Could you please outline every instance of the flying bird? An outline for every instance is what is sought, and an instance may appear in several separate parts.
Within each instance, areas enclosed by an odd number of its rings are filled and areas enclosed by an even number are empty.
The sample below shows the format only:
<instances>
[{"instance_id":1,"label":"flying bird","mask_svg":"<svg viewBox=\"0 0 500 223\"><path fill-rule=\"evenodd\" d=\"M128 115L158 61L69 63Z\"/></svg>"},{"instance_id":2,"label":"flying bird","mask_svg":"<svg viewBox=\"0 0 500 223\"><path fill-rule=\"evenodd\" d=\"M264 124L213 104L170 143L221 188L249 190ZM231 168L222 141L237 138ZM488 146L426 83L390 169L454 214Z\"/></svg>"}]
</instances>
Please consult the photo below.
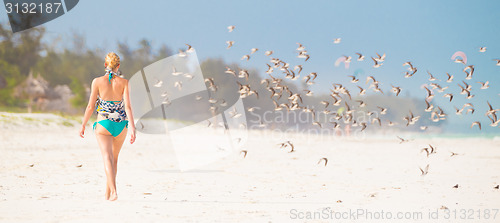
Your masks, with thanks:
<instances>
[{"instance_id":1,"label":"flying bird","mask_svg":"<svg viewBox=\"0 0 500 223\"><path fill-rule=\"evenodd\" d=\"M194 48L192 48L192 46L188 44L184 44L189 47L188 48L186 51L186 52L190 53L194 52Z\"/></svg>"},{"instance_id":2,"label":"flying bird","mask_svg":"<svg viewBox=\"0 0 500 223\"><path fill-rule=\"evenodd\" d=\"M240 154L243 153L243 155L244 153L243 158L245 158L247 154L247 150L242 150L241 149Z\"/></svg>"},{"instance_id":3,"label":"flying bird","mask_svg":"<svg viewBox=\"0 0 500 223\"><path fill-rule=\"evenodd\" d=\"M156 84L155 82L154 87L157 87L158 88L162 86L163 83L164 82L158 79L156 79Z\"/></svg>"},{"instance_id":4,"label":"flying bird","mask_svg":"<svg viewBox=\"0 0 500 223\"><path fill-rule=\"evenodd\" d=\"M421 172L422 177L423 176L428 174L429 165L428 163L424 169L420 168L419 168Z\"/></svg>"},{"instance_id":5,"label":"flying bird","mask_svg":"<svg viewBox=\"0 0 500 223\"><path fill-rule=\"evenodd\" d=\"M481 89L488 89L489 87L489 81L485 81L487 82L476 82L480 84L481 84L480 90Z\"/></svg>"},{"instance_id":6,"label":"flying bird","mask_svg":"<svg viewBox=\"0 0 500 223\"><path fill-rule=\"evenodd\" d=\"M328 159L324 157L322 158L318 161L318 164L322 163L320 162L324 160L324 166L326 166L328 161Z\"/></svg>"},{"instance_id":7,"label":"flying bird","mask_svg":"<svg viewBox=\"0 0 500 223\"><path fill-rule=\"evenodd\" d=\"M227 49L229 49L233 46L234 42L235 41L227 41L226 40L227 46L228 44Z\"/></svg>"},{"instance_id":8,"label":"flying bird","mask_svg":"<svg viewBox=\"0 0 500 223\"><path fill-rule=\"evenodd\" d=\"M463 72L467 73L466 74L466 78L464 79L471 79L474 72L474 65L470 65L466 67L463 70Z\"/></svg>"},{"instance_id":9,"label":"flying bird","mask_svg":"<svg viewBox=\"0 0 500 223\"><path fill-rule=\"evenodd\" d=\"M481 129L481 123L478 121L476 121L472 123L470 128L473 128L474 125L478 125L480 131Z\"/></svg>"},{"instance_id":10,"label":"flying bird","mask_svg":"<svg viewBox=\"0 0 500 223\"><path fill-rule=\"evenodd\" d=\"M447 81L445 81L449 83L453 81L454 76L449 74L450 73L446 73L448 77Z\"/></svg>"},{"instance_id":11,"label":"flying bird","mask_svg":"<svg viewBox=\"0 0 500 223\"><path fill-rule=\"evenodd\" d=\"M365 56L360 53L354 53L358 55L357 61L363 61L365 58Z\"/></svg>"}]
</instances>

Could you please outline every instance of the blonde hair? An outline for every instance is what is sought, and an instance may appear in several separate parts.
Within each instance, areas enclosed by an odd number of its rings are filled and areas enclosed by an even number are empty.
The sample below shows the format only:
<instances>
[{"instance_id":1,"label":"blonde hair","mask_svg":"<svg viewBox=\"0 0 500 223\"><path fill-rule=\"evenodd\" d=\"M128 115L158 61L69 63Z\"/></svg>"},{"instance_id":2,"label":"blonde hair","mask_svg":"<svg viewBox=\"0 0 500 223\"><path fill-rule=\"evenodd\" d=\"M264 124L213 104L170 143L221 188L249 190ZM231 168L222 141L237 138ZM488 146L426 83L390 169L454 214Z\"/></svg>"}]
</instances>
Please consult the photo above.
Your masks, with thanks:
<instances>
[{"instance_id":1,"label":"blonde hair","mask_svg":"<svg viewBox=\"0 0 500 223\"><path fill-rule=\"evenodd\" d=\"M105 58L105 63L107 68L114 69L120 64L120 58L116 53L112 52L111 52L107 54Z\"/></svg>"}]
</instances>

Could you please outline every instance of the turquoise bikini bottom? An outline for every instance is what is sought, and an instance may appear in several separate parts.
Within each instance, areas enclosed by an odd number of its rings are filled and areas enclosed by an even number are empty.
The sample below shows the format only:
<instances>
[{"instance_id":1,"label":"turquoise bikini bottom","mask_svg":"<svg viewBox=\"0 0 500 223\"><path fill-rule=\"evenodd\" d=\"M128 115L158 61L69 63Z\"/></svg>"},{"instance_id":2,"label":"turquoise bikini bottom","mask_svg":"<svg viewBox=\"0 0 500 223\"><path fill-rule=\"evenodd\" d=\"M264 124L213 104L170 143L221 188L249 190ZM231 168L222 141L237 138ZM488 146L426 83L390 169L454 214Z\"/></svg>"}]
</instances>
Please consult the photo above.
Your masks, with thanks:
<instances>
[{"instance_id":1,"label":"turquoise bikini bottom","mask_svg":"<svg viewBox=\"0 0 500 223\"><path fill-rule=\"evenodd\" d=\"M97 122L96 121L93 125L93 129L95 130L96 126L98 123L106 129L107 129L110 134L114 137L116 137L121 134L121 133L126 126L128 129L128 121L126 120L119 122L114 122L110 120L106 119L104 119Z\"/></svg>"}]
</instances>

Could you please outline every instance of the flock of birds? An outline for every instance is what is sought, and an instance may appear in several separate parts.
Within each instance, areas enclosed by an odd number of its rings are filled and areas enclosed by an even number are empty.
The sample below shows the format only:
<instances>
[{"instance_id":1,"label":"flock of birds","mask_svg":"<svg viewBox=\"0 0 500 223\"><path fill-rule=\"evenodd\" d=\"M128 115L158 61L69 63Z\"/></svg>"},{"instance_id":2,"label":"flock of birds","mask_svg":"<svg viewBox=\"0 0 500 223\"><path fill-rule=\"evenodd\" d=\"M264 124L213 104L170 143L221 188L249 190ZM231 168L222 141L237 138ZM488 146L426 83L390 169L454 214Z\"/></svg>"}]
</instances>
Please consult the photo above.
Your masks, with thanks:
<instances>
[{"instance_id":1,"label":"flock of birds","mask_svg":"<svg viewBox=\"0 0 500 223\"><path fill-rule=\"evenodd\" d=\"M310 96L314 92L304 89L304 93L292 92L288 86L283 84L282 79L273 76L274 69L280 70L289 79L293 81L297 80L303 69L303 65L296 65L292 68L290 64L280 59L271 57L266 72L270 78L263 79L261 83L265 85L275 106L275 110L285 109L289 111L298 110L311 113L314 119L315 113L312 108L301 106L303 96ZM360 125L362 131L366 128L368 123L364 122L357 123L352 117L353 107L344 101L345 113L341 114L328 110L328 106L341 106L341 100L352 99L351 92L341 84L333 83L330 95L333 101L320 101L325 106L322 113L334 115L337 121L343 120L353 126ZM424 101L426 105L425 112L431 112L431 121L436 122L446 119L447 115L441 107L432 105L432 100L436 95L434 91L441 93L452 102L455 96L444 91L450 87L435 83L437 79L431 72L427 71L429 84L423 87L427 93ZM464 81L473 79L475 69L474 65L466 65L467 59L465 53L458 51L452 57L453 62L464 64L465 79L462 83L457 83L461 90L460 94L465 95L466 100L474 97L471 85ZM369 75L365 81L370 84L366 89L358 85L359 91L358 95L365 95L367 89L371 89L375 92L384 93L375 77ZM487 100L488 111L484 114L491 120L490 126L495 127L500 123L496 113L499 109L494 108ZM455 107L455 115L462 115L465 109L465 114L473 114L475 110L474 105L468 101L460 109ZM258 93L249 86L238 82L240 95L244 97L254 94L258 97ZM410 78L416 74L418 70L411 61L401 64L408 69L404 74L404 78ZM297 58L303 58L305 62L311 58L303 44L297 43ZM376 56L371 57L374 69L382 66L387 55L376 53ZM231 74L235 77L248 79L248 71L241 69L237 72L226 66L226 73ZM415 116L411 110L408 115L403 118L407 126L413 125L418 122L420 116ZM317 72L310 72L303 79L307 85L312 85L318 76ZM425 153L426 157L437 153L436 146L429 145L420 151ZM343 56L336 61L336 66L343 62L347 69L352 59L350 56ZM289 153L296 151L294 146L290 140L277 144L281 148L290 147ZM396 97L401 93L402 88L391 84L391 91ZM249 54L242 56L241 60L250 60L252 54L258 51L258 48L252 48ZM489 81L482 82L478 81L480 91L489 88ZM429 173L429 163L423 168L418 168L423 176ZM352 83L356 84L360 81L354 75L348 75ZM376 123L383 125L379 117L372 117L371 124ZM322 157L317 164L328 165L328 158ZM453 83L454 76L447 73L446 83ZM470 127L476 126L481 130L482 126L480 121L473 121ZM364 61L365 55L357 52L357 61ZM288 98L288 103L277 103L283 95ZM388 113L386 108L377 106L381 115ZM226 41L228 50L234 45L235 41ZM361 100L357 100L359 103L358 107L365 107L366 103ZM412 139L405 139L397 136L401 143L408 142ZM322 127L322 123L313 120L312 124ZM331 122L334 128L340 128L338 122ZM229 33L234 31L235 26L228 26ZM266 51L265 56L271 56L274 51ZM398 124L389 120L387 125L392 126ZM480 47L479 52L484 53L487 47ZM496 65L500 67L500 59L494 59ZM340 43L341 39L336 37L334 44ZM450 152L450 158L460 154ZM421 126L420 130L425 130L427 126ZM493 188L499 190L499 184ZM453 188L459 188L457 183ZM246 158L247 151L245 149L244 153ZM373 112L367 113L370 117Z\"/></svg>"},{"instance_id":2,"label":"flock of birds","mask_svg":"<svg viewBox=\"0 0 500 223\"><path fill-rule=\"evenodd\" d=\"M282 79L273 76L274 70L278 69L289 79L293 81L298 79L304 65L297 65L292 68L290 64L278 58L270 58L270 64L266 64L269 78L263 79L261 84L265 84L270 93L276 110L286 109L291 111L300 109L313 115L313 120L315 119L315 109L301 106L303 96L309 96L314 95L312 91L305 89L304 93L296 92L292 92L288 86L282 83ZM337 121L344 120L345 123L354 126L361 126L362 132L370 123L364 122L357 123L353 118L352 114L354 106L348 104L345 97L352 99L350 91L341 84L333 83L330 95L333 101L322 101L321 104L325 105L323 113L334 115ZM425 100L426 107L424 112L431 112L431 121L436 122L443 120L448 116L441 107L432 105L432 100L436 95L434 91L443 93L443 97L448 98L451 103L456 96L452 93L447 93L444 91L450 87L442 86L434 81L438 80L433 74L427 71L430 83L423 86L427 93ZM467 65L467 59L465 53L458 51L452 57L453 62L464 64L463 72L465 73L465 80L471 80L473 76L475 69L474 65ZM368 76L365 83L371 83L366 89L358 85L359 91L358 95L365 95L368 88L374 91L383 94L383 90L379 87L380 82L376 80L374 76ZM489 101L485 101L488 107L486 114L490 121L489 126L496 127L500 122L496 113L499 109L493 108ZM475 106L471 103L465 103L460 109L455 106L455 115L470 114L475 113ZM474 97L472 90L472 86L466 82L462 80L463 86L459 83L456 84L461 88L460 94L465 95L466 100ZM258 93L249 86L238 82L240 95L244 97L254 94L258 97ZM416 74L418 70L409 60L401 65L407 67L407 71L403 73L405 78L410 78ZM310 57L304 45L297 42L297 58L304 58L306 62ZM226 66L226 73L233 75L235 77L248 79L248 71L244 69L237 71L232 70ZM381 67L387 55L376 53L376 56L372 56L373 66L375 69ZM407 126L414 125L419 120L420 116L415 116L411 110L404 118ZM303 78L307 85L312 85L318 74L312 71ZM336 113L328 110L328 106L342 106L342 100L346 110L344 114ZM343 56L336 61L336 65L341 62L346 63L346 69L353 58L350 56ZM395 96L399 96L403 88L391 84L391 91ZM254 53L258 51L258 48L252 48L249 54L242 56L241 60L249 60ZM477 82L480 86L481 90L489 88L489 81ZM445 83L453 83L454 76L446 72L447 78ZM477 126L481 131L482 127L481 121L473 121L470 127ZM285 94L288 99L288 103L278 103L278 100ZM371 124L377 123L383 125L379 117L372 117ZM357 84L360 80L352 75L348 75L352 83ZM360 53L356 53L358 62L365 60L365 56ZM234 45L235 41L226 41L228 50ZM387 109L379 106L380 114L386 114ZM359 103L358 107L365 107L366 103L361 100L357 100ZM270 50L265 52L265 56L271 56L274 52ZM317 121L313 121L313 125L323 127L321 123ZM334 128L338 128L341 126L336 122L331 122ZM236 26L228 26L228 31L233 32ZM486 47L480 47L478 52L486 52ZM392 126L398 124L389 120L387 125ZM341 42L341 38L336 38L333 42L337 44ZM500 66L500 59L494 59L497 66ZM420 126L421 131L427 129L427 126ZM370 117L375 112L367 112Z\"/></svg>"},{"instance_id":3,"label":"flock of birds","mask_svg":"<svg viewBox=\"0 0 500 223\"><path fill-rule=\"evenodd\" d=\"M341 127L340 122L354 127L358 126L362 132L371 124L383 125L380 117L373 115L377 113L382 115L387 114L388 108L377 106L377 111L368 111L369 121L359 122L353 118L353 113L356 109L366 107L366 102L362 100L352 100L352 93L342 84L333 82L330 94L331 100L320 101L323 106L320 112L332 116L334 121L323 123L316 119L316 109L303 104L303 97L313 96L314 92L307 89L296 92L274 73L279 70L285 78L294 81L299 80L301 74L305 77L301 78L307 86L313 85L319 73L313 72L303 75L303 65L299 64L294 66L287 62L278 58L272 57L274 51L268 50L263 53L270 58L265 72L269 77L261 80L260 84L265 86L274 105L274 110L299 111L310 113L314 119L311 124L323 128L328 128L326 124L330 124L334 130ZM427 94L424 101L426 105L425 112L429 112L432 122L444 121L448 116L440 106L435 106L431 101L440 93L451 102L456 98L455 94L446 91L450 86L442 86L435 81L439 80L431 72L427 71L429 83L423 86ZM474 97L472 85L464 81L473 79L475 65L467 65L467 58L465 53L458 51L450 58L456 63L460 63L464 65L463 71L466 79L457 84L461 89L460 94L465 96L466 100ZM226 67L225 73L238 79L238 92L242 99L253 95L259 100L259 92L249 84L245 84L243 80L248 81L250 74L248 70L240 68L236 70ZM380 87L380 82L373 76L367 76L366 81L367 87L356 85L360 81L355 75L348 75L351 83L355 84L359 91L356 96L365 95L370 88L376 93L385 94ZM493 107L487 100L488 111L484 114L490 119L489 126L496 127L500 122L496 114L500 110ZM455 115L470 114L474 114L476 108L469 101L460 108L455 107ZM410 60L401 65L407 69L404 73L404 78L411 78L417 73L418 69ZM406 126L415 125L421 117L410 110L403 119ZM311 57L303 44L297 43L297 57L308 61ZM374 68L382 67L386 58L385 53L381 55L377 53L371 58ZM353 58L350 56L343 56L336 60L336 65L344 63L347 69ZM210 90L217 91L217 86L213 77L204 79ZM260 49L252 47L249 54L242 55L241 60L249 60ZM436 148L431 145L421 150L428 156L436 153ZM290 152L294 152L295 148L291 141L277 144L282 148L290 148ZM402 91L402 87L391 85L391 93L398 97ZM480 90L489 89L489 81L478 82ZM483 126L479 120L471 123L470 129L476 126L481 130ZM446 83L453 83L454 75L446 73ZM188 50L179 52L181 56L193 51L192 45L187 44ZM356 53L356 61L364 61L366 56L361 53ZM422 175L427 175L429 168L429 164L424 168L420 168ZM328 158L322 157L317 164L324 163L325 167L328 163ZM227 49L231 49L236 41L226 41ZM235 108L232 112L232 118L239 117L239 113ZM386 120L389 127L399 124L390 120ZM209 101L214 104L224 99L217 100L210 97ZM227 26L228 32L233 32L236 26ZM400 143L408 142L411 140L404 139L398 136ZM341 42L341 38L337 38L332 42L337 45ZM345 107L344 111L336 113L338 107ZM494 59L496 65L500 67L500 59ZM480 47L479 52L485 52L487 47ZM426 130L428 126L420 126L420 130ZM172 75L181 75L174 69ZM280 98L286 98L286 102L280 102ZM253 111L256 107L250 107L247 111ZM248 152L242 149L245 158ZM155 86L161 86L162 82L157 82ZM459 154L451 152L451 157ZM180 90L181 84L175 83ZM261 121L260 126L267 125ZM214 105L211 110L217 109ZM209 122L209 126L213 125Z\"/></svg>"}]
</instances>

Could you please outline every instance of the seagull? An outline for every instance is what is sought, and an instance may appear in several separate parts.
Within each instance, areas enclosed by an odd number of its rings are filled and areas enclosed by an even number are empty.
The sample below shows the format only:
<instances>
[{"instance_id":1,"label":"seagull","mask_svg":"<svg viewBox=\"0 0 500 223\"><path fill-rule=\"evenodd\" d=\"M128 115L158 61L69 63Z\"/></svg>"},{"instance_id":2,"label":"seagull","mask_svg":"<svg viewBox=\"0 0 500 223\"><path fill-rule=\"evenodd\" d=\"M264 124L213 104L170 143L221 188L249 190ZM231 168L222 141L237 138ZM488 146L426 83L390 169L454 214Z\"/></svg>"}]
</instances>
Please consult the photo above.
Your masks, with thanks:
<instances>
[{"instance_id":1,"label":"seagull","mask_svg":"<svg viewBox=\"0 0 500 223\"><path fill-rule=\"evenodd\" d=\"M465 65L465 61L462 59L457 58L453 61L456 63L461 63Z\"/></svg>"},{"instance_id":2,"label":"seagull","mask_svg":"<svg viewBox=\"0 0 500 223\"><path fill-rule=\"evenodd\" d=\"M249 75L248 71L244 69L240 69L239 74L238 72L238 77L241 78L245 78L247 81L249 77Z\"/></svg>"},{"instance_id":3,"label":"seagull","mask_svg":"<svg viewBox=\"0 0 500 223\"><path fill-rule=\"evenodd\" d=\"M306 51L301 51L297 57L298 58L305 58L305 62L306 61L310 58L310 54L309 56Z\"/></svg>"},{"instance_id":4,"label":"seagull","mask_svg":"<svg viewBox=\"0 0 500 223\"><path fill-rule=\"evenodd\" d=\"M469 112L472 114L475 112L475 109L473 108L468 108L466 112L467 115Z\"/></svg>"},{"instance_id":5,"label":"seagull","mask_svg":"<svg viewBox=\"0 0 500 223\"><path fill-rule=\"evenodd\" d=\"M500 66L500 59L494 59L492 60L496 61L496 66Z\"/></svg>"},{"instance_id":6,"label":"seagull","mask_svg":"<svg viewBox=\"0 0 500 223\"><path fill-rule=\"evenodd\" d=\"M453 98L453 94L449 93L447 94L446 94L442 97L448 97L450 102L451 102Z\"/></svg>"},{"instance_id":7,"label":"seagull","mask_svg":"<svg viewBox=\"0 0 500 223\"><path fill-rule=\"evenodd\" d=\"M361 88L363 87L357 86L360 90L360 91L359 95L363 95L366 94L366 89Z\"/></svg>"},{"instance_id":8,"label":"seagull","mask_svg":"<svg viewBox=\"0 0 500 223\"><path fill-rule=\"evenodd\" d=\"M466 73L466 78L464 79L471 79L474 72L474 65L470 65L466 67L462 70ZM470 70L469 72L467 71Z\"/></svg>"},{"instance_id":9,"label":"seagull","mask_svg":"<svg viewBox=\"0 0 500 223\"><path fill-rule=\"evenodd\" d=\"M401 141L399 143L401 144L405 142L409 142L410 140L405 139L401 137L397 136L397 138Z\"/></svg>"},{"instance_id":10,"label":"seagull","mask_svg":"<svg viewBox=\"0 0 500 223\"><path fill-rule=\"evenodd\" d=\"M449 152L451 153L450 157L452 157L456 155L460 155L459 154L454 152Z\"/></svg>"},{"instance_id":11,"label":"seagull","mask_svg":"<svg viewBox=\"0 0 500 223\"><path fill-rule=\"evenodd\" d=\"M480 47L479 50L479 52L486 52L486 47Z\"/></svg>"},{"instance_id":12,"label":"seagull","mask_svg":"<svg viewBox=\"0 0 500 223\"><path fill-rule=\"evenodd\" d=\"M351 82L354 83L356 83L360 80L355 78L357 77L350 75L347 76L352 78Z\"/></svg>"},{"instance_id":13,"label":"seagull","mask_svg":"<svg viewBox=\"0 0 500 223\"><path fill-rule=\"evenodd\" d=\"M490 101L487 101L487 102L489 109L486 113L485 115L487 116L491 114L496 114L497 109L493 109L492 105L488 102Z\"/></svg>"},{"instance_id":14,"label":"seagull","mask_svg":"<svg viewBox=\"0 0 500 223\"><path fill-rule=\"evenodd\" d=\"M164 101L163 99L162 104L169 105L171 104L171 100L170 102L169 98L164 98Z\"/></svg>"},{"instance_id":15,"label":"seagull","mask_svg":"<svg viewBox=\"0 0 500 223\"><path fill-rule=\"evenodd\" d=\"M294 71L298 69L298 70L297 74L301 74L299 73L301 72L303 68L302 65L296 65L293 70Z\"/></svg>"},{"instance_id":16,"label":"seagull","mask_svg":"<svg viewBox=\"0 0 500 223\"><path fill-rule=\"evenodd\" d=\"M251 50L251 54L252 54L258 51L258 48L252 48Z\"/></svg>"},{"instance_id":17,"label":"seagull","mask_svg":"<svg viewBox=\"0 0 500 223\"><path fill-rule=\"evenodd\" d=\"M377 58L374 58L374 60L376 60L378 62L384 62L386 55L385 56L385 52L382 56L377 53L375 54L377 54Z\"/></svg>"},{"instance_id":18,"label":"seagull","mask_svg":"<svg viewBox=\"0 0 500 223\"><path fill-rule=\"evenodd\" d=\"M300 51L306 50L305 49L305 48L302 44L297 42L298 43L295 43L299 45L297 49L295 50Z\"/></svg>"},{"instance_id":19,"label":"seagull","mask_svg":"<svg viewBox=\"0 0 500 223\"><path fill-rule=\"evenodd\" d=\"M235 27L236 26L232 25L227 27L228 31L228 32L232 32L235 28Z\"/></svg>"},{"instance_id":20,"label":"seagull","mask_svg":"<svg viewBox=\"0 0 500 223\"><path fill-rule=\"evenodd\" d=\"M322 158L318 161L318 164L322 163L320 162L324 160L324 166L326 166L328 161L328 159L324 157Z\"/></svg>"},{"instance_id":21,"label":"seagull","mask_svg":"<svg viewBox=\"0 0 500 223\"><path fill-rule=\"evenodd\" d=\"M450 73L446 73L448 77L448 78L446 82L451 83L454 77L455 76L448 74Z\"/></svg>"},{"instance_id":22,"label":"seagull","mask_svg":"<svg viewBox=\"0 0 500 223\"><path fill-rule=\"evenodd\" d=\"M489 81L485 81L487 82L476 82L480 84L481 84L481 88L479 89L485 89L489 88Z\"/></svg>"},{"instance_id":23,"label":"seagull","mask_svg":"<svg viewBox=\"0 0 500 223\"><path fill-rule=\"evenodd\" d=\"M423 176L427 174L428 174L429 164L426 164L428 165L424 168L425 169L419 168L422 173L421 175Z\"/></svg>"},{"instance_id":24,"label":"seagull","mask_svg":"<svg viewBox=\"0 0 500 223\"><path fill-rule=\"evenodd\" d=\"M354 53L358 55L357 61L363 61L365 58L365 56L360 53Z\"/></svg>"},{"instance_id":25,"label":"seagull","mask_svg":"<svg viewBox=\"0 0 500 223\"><path fill-rule=\"evenodd\" d=\"M381 109L381 113L382 115L387 113L387 108L382 107L378 106L376 107L380 109Z\"/></svg>"},{"instance_id":26,"label":"seagull","mask_svg":"<svg viewBox=\"0 0 500 223\"><path fill-rule=\"evenodd\" d=\"M189 53L194 52L194 48L192 48L192 46L188 44L184 44L188 46L188 49L185 51Z\"/></svg>"},{"instance_id":27,"label":"seagull","mask_svg":"<svg viewBox=\"0 0 500 223\"><path fill-rule=\"evenodd\" d=\"M434 94L432 94L432 91L428 89L428 88L424 86L424 87L426 90L428 94L426 98L427 101L431 101L434 96Z\"/></svg>"},{"instance_id":28,"label":"seagull","mask_svg":"<svg viewBox=\"0 0 500 223\"><path fill-rule=\"evenodd\" d=\"M365 130L367 128L367 124L364 122L360 123L360 124L362 127L361 131Z\"/></svg>"},{"instance_id":29,"label":"seagull","mask_svg":"<svg viewBox=\"0 0 500 223\"><path fill-rule=\"evenodd\" d=\"M429 76L429 81L435 81L436 79L428 70L427 73L428 73L430 77Z\"/></svg>"},{"instance_id":30,"label":"seagull","mask_svg":"<svg viewBox=\"0 0 500 223\"><path fill-rule=\"evenodd\" d=\"M401 90L401 88L400 87L396 87L392 85L390 86L392 86L392 90L396 95L397 96L400 94Z\"/></svg>"},{"instance_id":31,"label":"seagull","mask_svg":"<svg viewBox=\"0 0 500 223\"><path fill-rule=\"evenodd\" d=\"M179 50L178 56L182 58L187 56L187 54L180 49Z\"/></svg>"},{"instance_id":32,"label":"seagull","mask_svg":"<svg viewBox=\"0 0 500 223\"><path fill-rule=\"evenodd\" d=\"M156 80L156 84L155 82L154 87L158 87L158 88L162 86L163 82L163 81L160 80L155 78Z\"/></svg>"},{"instance_id":33,"label":"seagull","mask_svg":"<svg viewBox=\"0 0 500 223\"><path fill-rule=\"evenodd\" d=\"M235 78L236 76L236 72L234 71L230 68L226 66L226 70L225 73L232 74Z\"/></svg>"},{"instance_id":34,"label":"seagull","mask_svg":"<svg viewBox=\"0 0 500 223\"><path fill-rule=\"evenodd\" d=\"M182 90L182 82L181 81L177 81L174 83L174 87L176 87L180 90Z\"/></svg>"},{"instance_id":35,"label":"seagull","mask_svg":"<svg viewBox=\"0 0 500 223\"><path fill-rule=\"evenodd\" d=\"M228 45L227 48L228 49L230 49L234 43L234 41L226 41L227 45Z\"/></svg>"},{"instance_id":36,"label":"seagull","mask_svg":"<svg viewBox=\"0 0 500 223\"><path fill-rule=\"evenodd\" d=\"M425 151L426 153L426 155L428 158L430 153L428 148L424 148L421 150L421 152Z\"/></svg>"},{"instance_id":37,"label":"seagull","mask_svg":"<svg viewBox=\"0 0 500 223\"><path fill-rule=\"evenodd\" d=\"M246 59L248 61L250 59L250 55L245 55L240 59L242 60Z\"/></svg>"},{"instance_id":38,"label":"seagull","mask_svg":"<svg viewBox=\"0 0 500 223\"><path fill-rule=\"evenodd\" d=\"M470 128L471 128L475 125L478 125L480 131L481 129L481 123L478 121L476 121L472 123Z\"/></svg>"},{"instance_id":39,"label":"seagull","mask_svg":"<svg viewBox=\"0 0 500 223\"><path fill-rule=\"evenodd\" d=\"M231 116L231 118L239 118L241 115L241 113L238 113L237 109L236 111L236 106L232 111L229 111L229 113Z\"/></svg>"},{"instance_id":40,"label":"seagull","mask_svg":"<svg viewBox=\"0 0 500 223\"><path fill-rule=\"evenodd\" d=\"M334 44L339 44L341 42L341 38L338 38L334 39Z\"/></svg>"},{"instance_id":41,"label":"seagull","mask_svg":"<svg viewBox=\"0 0 500 223\"><path fill-rule=\"evenodd\" d=\"M325 105L325 109L328 107L329 103L328 101L321 101L320 103L324 105Z\"/></svg>"},{"instance_id":42,"label":"seagull","mask_svg":"<svg viewBox=\"0 0 500 223\"><path fill-rule=\"evenodd\" d=\"M194 78L194 76L192 74L188 73L184 73L184 77L188 78L190 80Z\"/></svg>"},{"instance_id":43,"label":"seagull","mask_svg":"<svg viewBox=\"0 0 500 223\"><path fill-rule=\"evenodd\" d=\"M273 53L273 51L265 51L265 55L268 56L272 55Z\"/></svg>"},{"instance_id":44,"label":"seagull","mask_svg":"<svg viewBox=\"0 0 500 223\"><path fill-rule=\"evenodd\" d=\"M172 66L173 71L172 74L173 76L177 76L183 73L178 71L177 71L175 67L176 66Z\"/></svg>"},{"instance_id":45,"label":"seagull","mask_svg":"<svg viewBox=\"0 0 500 223\"><path fill-rule=\"evenodd\" d=\"M374 62L374 63L373 67L376 68L380 67L382 64L383 63L379 63L375 58L371 57Z\"/></svg>"},{"instance_id":46,"label":"seagull","mask_svg":"<svg viewBox=\"0 0 500 223\"><path fill-rule=\"evenodd\" d=\"M285 142L277 144L280 146L280 150L282 148L286 148L287 146L291 146L292 150L291 148L291 151L294 151L294 147L292 143L289 141L287 141Z\"/></svg>"},{"instance_id":47,"label":"seagull","mask_svg":"<svg viewBox=\"0 0 500 223\"><path fill-rule=\"evenodd\" d=\"M475 95L473 95L469 92L471 91L466 90L467 96L466 98L469 99L473 98Z\"/></svg>"},{"instance_id":48,"label":"seagull","mask_svg":"<svg viewBox=\"0 0 500 223\"><path fill-rule=\"evenodd\" d=\"M426 106L427 106L425 110L427 112L431 112L434 107L432 104L431 104L426 100L425 99Z\"/></svg>"},{"instance_id":49,"label":"seagull","mask_svg":"<svg viewBox=\"0 0 500 223\"><path fill-rule=\"evenodd\" d=\"M370 82L368 81L371 80L373 81L373 84L378 84L379 82L375 80L376 79L372 76L368 76L366 80L366 83Z\"/></svg>"},{"instance_id":50,"label":"seagull","mask_svg":"<svg viewBox=\"0 0 500 223\"><path fill-rule=\"evenodd\" d=\"M245 158L247 154L247 150L242 150L241 149L240 154L243 153L244 154L243 158Z\"/></svg>"}]
</instances>

